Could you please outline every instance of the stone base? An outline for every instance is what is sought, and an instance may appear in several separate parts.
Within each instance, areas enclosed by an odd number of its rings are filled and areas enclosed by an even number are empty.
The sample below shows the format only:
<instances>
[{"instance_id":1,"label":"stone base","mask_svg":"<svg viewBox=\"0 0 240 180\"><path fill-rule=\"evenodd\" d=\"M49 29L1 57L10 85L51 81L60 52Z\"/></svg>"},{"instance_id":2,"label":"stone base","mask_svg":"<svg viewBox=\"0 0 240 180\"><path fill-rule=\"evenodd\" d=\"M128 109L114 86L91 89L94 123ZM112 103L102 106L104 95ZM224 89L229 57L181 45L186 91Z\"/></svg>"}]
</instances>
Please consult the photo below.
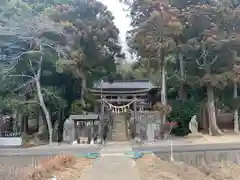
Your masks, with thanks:
<instances>
[{"instance_id":1,"label":"stone base","mask_svg":"<svg viewBox=\"0 0 240 180\"><path fill-rule=\"evenodd\" d=\"M1 137L0 140L0 146L21 146L22 144L22 138L20 137Z\"/></svg>"}]
</instances>

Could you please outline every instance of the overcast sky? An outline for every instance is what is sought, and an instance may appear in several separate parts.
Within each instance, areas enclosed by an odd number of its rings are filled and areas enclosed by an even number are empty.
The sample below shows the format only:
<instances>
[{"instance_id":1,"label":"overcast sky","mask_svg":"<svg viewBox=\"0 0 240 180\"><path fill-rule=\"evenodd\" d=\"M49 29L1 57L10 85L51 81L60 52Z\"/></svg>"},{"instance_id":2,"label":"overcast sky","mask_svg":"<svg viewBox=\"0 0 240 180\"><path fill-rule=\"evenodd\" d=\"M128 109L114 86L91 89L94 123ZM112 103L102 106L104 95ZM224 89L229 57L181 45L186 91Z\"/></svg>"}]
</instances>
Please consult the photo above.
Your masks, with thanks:
<instances>
[{"instance_id":1,"label":"overcast sky","mask_svg":"<svg viewBox=\"0 0 240 180\"><path fill-rule=\"evenodd\" d=\"M101 2L105 4L112 13L115 18L114 22L116 26L117 26L120 31L119 39L123 47L123 51L126 53L127 49L126 41L125 40L126 33L129 29L130 31L130 20L131 19L127 18L127 14L128 13L124 12L124 7L126 10L126 6L125 6L116 0L98 0ZM127 54L125 55L127 55L126 59L127 61L131 61L131 59L129 55Z\"/></svg>"}]
</instances>

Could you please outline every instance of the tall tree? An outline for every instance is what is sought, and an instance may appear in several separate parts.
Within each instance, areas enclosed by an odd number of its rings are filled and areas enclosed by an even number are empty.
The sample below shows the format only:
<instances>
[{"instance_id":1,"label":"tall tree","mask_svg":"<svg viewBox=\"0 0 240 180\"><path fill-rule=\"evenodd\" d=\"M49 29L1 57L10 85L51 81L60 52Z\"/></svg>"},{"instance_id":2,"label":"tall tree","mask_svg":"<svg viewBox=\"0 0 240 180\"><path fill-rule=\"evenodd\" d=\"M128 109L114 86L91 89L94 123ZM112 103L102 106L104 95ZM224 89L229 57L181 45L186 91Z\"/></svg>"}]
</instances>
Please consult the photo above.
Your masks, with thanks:
<instances>
[{"instance_id":1,"label":"tall tree","mask_svg":"<svg viewBox=\"0 0 240 180\"><path fill-rule=\"evenodd\" d=\"M150 69L153 69L161 78L159 82L161 83L161 95L162 113L161 128L166 120L166 113L168 108L166 96L167 94L166 87L167 65L175 60L173 52L174 52L176 46L175 45L174 37L182 32L182 23L178 20L180 13L177 9L173 7L167 1L161 0L163 1L134 1L132 5L132 9L131 13L132 17L132 25L134 28L131 33L132 37L129 44L132 49L133 47L141 58L140 61L147 59L147 61L145 61ZM163 129L161 129L161 134L163 134Z\"/></svg>"},{"instance_id":2,"label":"tall tree","mask_svg":"<svg viewBox=\"0 0 240 180\"><path fill-rule=\"evenodd\" d=\"M104 5L97 1L93 0L91 1L73 1L66 4L62 4L53 9L52 10L49 15L54 21L59 23L64 26L64 32L68 40L68 48L69 49L65 48L65 57L67 57L67 60L62 60L58 61L58 67L60 71L67 72L72 72L77 79L81 80L81 98L83 109L85 106L85 95L87 88L87 84L88 77L90 79L92 75L97 74L101 77L111 72L116 71L116 56L119 56L121 53L121 48L118 43L118 34L119 32L113 22L113 17Z\"/></svg>"},{"instance_id":3,"label":"tall tree","mask_svg":"<svg viewBox=\"0 0 240 180\"><path fill-rule=\"evenodd\" d=\"M6 9L3 11L1 20L2 25L0 29L0 35L2 39L0 46L2 50L1 52L3 56L1 60L1 74L3 82L12 82L8 88L9 90L7 94L15 104L19 104L21 106L32 104L36 104L40 106L45 117L49 133L49 142L52 143L52 122L50 113L46 103L47 101L46 94L59 98L55 94L48 91L46 87L42 88L42 82L41 77L44 76L49 75L51 67L46 68L45 63L46 59L52 66L55 62L52 61L52 57L55 61L58 53L57 48L58 45L62 45L61 27L48 19L45 15L40 13L37 15L32 13L32 8L25 3L18 1L14 3L12 2L5 4ZM11 15L13 9L19 14L15 16ZM48 34L52 35L50 40ZM59 37L56 39L52 38L54 37Z\"/></svg>"},{"instance_id":4,"label":"tall tree","mask_svg":"<svg viewBox=\"0 0 240 180\"><path fill-rule=\"evenodd\" d=\"M208 111L209 129L209 133L213 135L221 135L222 133L218 128L216 118L216 113L214 99L215 101L214 93L214 89L220 85L222 86L223 74L228 71L233 67L234 61L232 52L229 45L226 44L226 42L230 41L234 34L232 30L233 26L231 25L233 21L233 13L230 8L229 2L225 1L221 2L216 3L212 3L192 6L188 9L188 21L189 25L188 30L188 34L192 36L187 43L189 50L187 55L191 57L190 51L193 51L194 62L195 62L199 70L198 74L201 79L201 84L206 88L207 100ZM190 67L191 69L194 67Z\"/></svg>"}]
</instances>

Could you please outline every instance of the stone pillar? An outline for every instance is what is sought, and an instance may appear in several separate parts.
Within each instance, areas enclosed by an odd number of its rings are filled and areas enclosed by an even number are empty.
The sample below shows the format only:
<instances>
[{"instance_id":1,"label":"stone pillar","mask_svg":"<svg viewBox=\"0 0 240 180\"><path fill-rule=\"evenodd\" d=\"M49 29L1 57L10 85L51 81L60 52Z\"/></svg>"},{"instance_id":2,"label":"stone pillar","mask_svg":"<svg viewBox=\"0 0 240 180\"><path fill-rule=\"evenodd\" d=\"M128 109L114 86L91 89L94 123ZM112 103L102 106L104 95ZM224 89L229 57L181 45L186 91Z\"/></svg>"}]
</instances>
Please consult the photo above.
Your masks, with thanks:
<instances>
[{"instance_id":1,"label":"stone pillar","mask_svg":"<svg viewBox=\"0 0 240 180\"><path fill-rule=\"evenodd\" d=\"M63 137L63 141L69 143L73 143L74 140L75 142L76 138L76 134L75 123L72 119L68 119L66 120L65 120L64 124Z\"/></svg>"},{"instance_id":2,"label":"stone pillar","mask_svg":"<svg viewBox=\"0 0 240 180\"><path fill-rule=\"evenodd\" d=\"M137 127L137 103L135 100L133 104L134 110L134 116L133 123L132 128L133 126L132 130L134 134L134 136L137 136L136 127L137 129L136 125ZM136 97L133 98L136 100Z\"/></svg>"},{"instance_id":3,"label":"stone pillar","mask_svg":"<svg viewBox=\"0 0 240 180\"><path fill-rule=\"evenodd\" d=\"M151 142L155 141L155 135L156 127L156 123L151 122L147 124L147 138L149 142Z\"/></svg>"},{"instance_id":4,"label":"stone pillar","mask_svg":"<svg viewBox=\"0 0 240 180\"><path fill-rule=\"evenodd\" d=\"M90 134L91 132L90 139L91 137L90 144L94 144L94 121L92 121L91 124L91 128L90 132L91 130Z\"/></svg>"}]
</instances>

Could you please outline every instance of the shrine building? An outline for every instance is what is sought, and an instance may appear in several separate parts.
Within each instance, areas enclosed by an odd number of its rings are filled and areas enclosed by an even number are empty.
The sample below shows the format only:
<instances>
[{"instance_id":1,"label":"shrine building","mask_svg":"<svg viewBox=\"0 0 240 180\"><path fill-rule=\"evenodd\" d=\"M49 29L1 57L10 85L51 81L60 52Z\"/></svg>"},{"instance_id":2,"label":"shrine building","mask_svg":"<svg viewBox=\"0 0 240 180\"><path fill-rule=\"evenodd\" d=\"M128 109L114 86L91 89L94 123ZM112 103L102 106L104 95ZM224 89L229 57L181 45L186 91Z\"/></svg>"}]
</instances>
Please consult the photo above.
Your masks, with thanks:
<instances>
[{"instance_id":1,"label":"shrine building","mask_svg":"<svg viewBox=\"0 0 240 180\"><path fill-rule=\"evenodd\" d=\"M106 118L106 116L109 117L109 110L111 113L112 120L111 124L111 128L112 128L109 139L114 140L129 140L131 132L129 132L129 127L136 123L135 122L137 118L137 112L142 111L140 112L147 111L151 111L152 107L155 103L158 90L158 88L152 84L149 80L136 80L122 81L116 80L118 81L108 82L104 81L100 82L94 84L93 88L89 89L97 103L95 105L95 113L100 113L100 122L104 123L103 122ZM135 115L133 115L133 120L131 121L125 117L124 112L130 112ZM131 131L136 131L132 129Z\"/></svg>"}]
</instances>

